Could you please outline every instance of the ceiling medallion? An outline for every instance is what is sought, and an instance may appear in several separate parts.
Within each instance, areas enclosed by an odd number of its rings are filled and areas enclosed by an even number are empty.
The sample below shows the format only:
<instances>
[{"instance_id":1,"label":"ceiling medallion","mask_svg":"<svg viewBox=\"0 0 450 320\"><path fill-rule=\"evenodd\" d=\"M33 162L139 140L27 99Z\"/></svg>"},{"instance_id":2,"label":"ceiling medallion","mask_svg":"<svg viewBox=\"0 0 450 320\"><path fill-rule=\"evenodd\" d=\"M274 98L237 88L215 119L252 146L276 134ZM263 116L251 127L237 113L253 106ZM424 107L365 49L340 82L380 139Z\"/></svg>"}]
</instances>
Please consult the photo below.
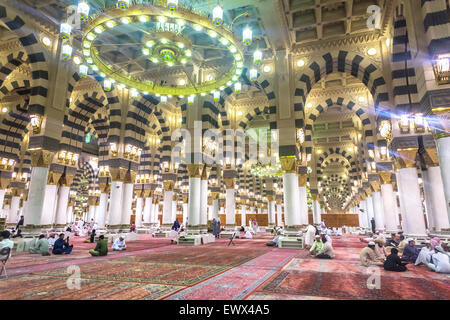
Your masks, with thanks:
<instances>
[{"instance_id":1,"label":"ceiling medallion","mask_svg":"<svg viewBox=\"0 0 450 320\"><path fill-rule=\"evenodd\" d=\"M106 92L116 85L120 88L128 88L132 91L159 96L168 96L191 97L188 102L192 102L192 96L209 94L220 91L227 87L236 87L244 66L244 48L250 46L252 41L252 30L247 26L243 31L241 40L233 33L232 26L225 25L223 21L223 9L217 5L212 12L212 18L180 6L176 0L160 1L158 5L142 4L134 4L127 0L119 0L113 6L107 7L98 12L92 12L88 2L79 0L78 11L83 22L81 43L84 62L79 67L81 77L86 77L90 72L95 73L104 78ZM72 54L71 39L71 26L63 22L60 27L60 35L64 43L63 56L64 60L70 60ZM186 81L177 80L169 83L163 79L163 75L182 75ZM258 49L254 54L254 65L260 65L263 55ZM250 69L250 79L255 81L258 76L256 69ZM212 77L203 76L209 70L213 70L217 73ZM194 72L200 68L201 72Z\"/></svg>"}]
</instances>

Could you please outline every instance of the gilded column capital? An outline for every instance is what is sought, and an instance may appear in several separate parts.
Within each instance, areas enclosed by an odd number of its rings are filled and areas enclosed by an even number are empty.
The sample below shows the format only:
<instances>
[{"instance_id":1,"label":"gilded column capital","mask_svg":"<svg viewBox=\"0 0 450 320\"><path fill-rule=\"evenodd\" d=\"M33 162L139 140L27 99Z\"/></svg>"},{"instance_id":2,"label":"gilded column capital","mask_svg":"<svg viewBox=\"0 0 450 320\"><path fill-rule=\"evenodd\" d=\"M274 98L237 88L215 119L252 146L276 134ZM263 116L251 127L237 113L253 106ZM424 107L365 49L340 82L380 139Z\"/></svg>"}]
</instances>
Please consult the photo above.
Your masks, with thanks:
<instances>
[{"instance_id":1,"label":"gilded column capital","mask_svg":"<svg viewBox=\"0 0 450 320\"><path fill-rule=\"evenodd\" d=\"M435 148L425 148L426 152L423 154L425 162L428 167L435 167L439 166L439 158L437 148L433 147Z\"/></svg>"},{"instance_id":2,"label":"gilded column capital","mask_svg":"<svg viewBox=\"0 0 450 320\"><path fill-rule=\"evenodd\" d=\"M379 192L381 188L380 186L380 182L378 181L371 181L369 182L372 187L374 191L375 192Z\"/></svg>"},{"instance_id":3,"label":"gilded column capital","mask_svg":"<svg viewBox=\"0 0 450 320\"><path fill-rule=\"evenodd\" d=\"M50 171L48 175L47 182L48 185L57 185L62 175L62 173Z\"/></svg>"},{"instance_id":4,"label":"gilded column capital","mask_svg":"<svg viewBox=\"0 0 450 320\"><path fill-rule=\"evenodd\" d=\"M60 179L59 182L61 186L66 187L70 187L73 181L74 177L74 175L72 174L63 174Z\"/></svg>"},{"instance_id":5,"label":"gilded column capital","mask_svg":"<svg viewBox=\"0 0 450 320\"><path fill-rule=\"evenodd\" d=\"M127 170L125 174L124 181L124 183L129 184L134 184L136 180L136 178L137 172L133 170Z\"/></svg>"},{"instance_id":6,"label":"gilded column capital","mask_svg":"<svg viewBox=\"0 0 450 320\"><path fill-rule=\"evenodd\" d=\"M51 151L41 149L37 149L35 150L29 150L31 157L32 167L38 167L49 168L49 167L53 160L55 153Z\"/></svg>"},{"instance_id":7,"label":"gilded column capital","mask_svg":"<svg viewBox=\"0 0 450 320\"><path fill-rule=\"evenodd\" d=\"M298 174L298 186L301 187L305 187L307 182L307 178L308 178L307 174Z\"/></svg>"},{"instance_id":8,"label":"gilded column capital","mask_svg":"<svg viewBox=\"0 0 450 320\"><path fill-rule=\"evenodd\" d=\"M211 192L210 194L213 200L218 200L219 198L219 193L217 192Z\"/></svg>"},{"instance_id":9,"label":"gilded column capital","mask_svg":"<svg viewBox=\"0 0 450 320\"><path fill-rule=\"evenodd\" d=\"M111 185L108 183L99 183L99 188L101 193L105 193L106 194L110 193L111 189Z\"/></svg>"},{"instance_id":10,"label":"gilded column capital","mask_svg":"<svg viewBox=\"0 0 450 320\"><path fill-rule=\"evenodd\" d=\"M415 167L416 159L418 148L406 148L402 149L397 149L397 154L401 155L398 159L398 163L401 169L402 168L413 168Z\"/></svg>"},{"instance_id":11,"label":"gilded column capital","mask_svg":"<svg viewBox=\"0 0 450 320\"><path fill-rule=\"evenodd\" d=\"M225 178L223 179L226 187L226 189L234 189L235 183L235 179L233 178Z\"/></svg>"},{"instance_id":12,"label":"gilded column capital","mask_svg":"<svg viewBox=\"0 0 450 320\"><path fill-rule=\"evenodd\" d=\"M296 157L294 156L283 156L285 157L280 157L280 160L282 168L284 173L296 173Z\"/></svg>"},{"instance_id":13,"label":"gilded column capital","mask_svg":"<svg viewBox=\"0 0 450 320\"><path fill-rule=\"evenodd\" d=\"M98 206L99 204L99 197L97 196L89 196L88 201L88 205L91 206Z\"/></svg>"},{"instance_id":14,"label":"gilded column capital","mask_svg":"<svg viewBox=\"0 0 450 320\"><path fill-rule=\"evenodd\" d=\"M16 188L11 188L11 196L14 197L20 197L20 196L24 191L24 189L15 187Z\"/></svg>"},{"instance_id":15,"label":"gilded column capital","mask_svg":"<svg viewBox=\"0 0 450 320\"><path fill-rule=\"evenodd\" d=\"M391 184L392 182L392 173L389 171L379 171L378 173L380 177L381 183L382 184Z\"/></svg>"},{"instance_id":16,"label":"gilded column capital","mask_svg":"<svg viewBox=\"0 0 450 320\"><path fill-rule=\"evenodd\" d=\"M111 176L111 180L117 182L124 182L125 180L126 174L128 170L124 168L109 168L109 171Z\"/></svg>"},{"instance_id":17,"label":"gilded column capital","mask_svg":"<svg viewBox=\"0 0 450 320\"><path fill-rule=\"evenodd\" d=\"M275 201L275 199L274 195L268 195L267 198L269 202L271 202Z\"/></svg>"},{"instance_id":18,"label":"gilded column capital","mask_svg":"<svg viewBox=\"0 0 450 320\"><path fill-rule=\"evenodd\" d=\"M11 177L5 177L1 176L0 179L0 189L2 190L7 188L10 183L11 183L12 179Z\"/></svg>"},{"instance_id":19,"label":"gilded column capital","mask_svg":"<svg viewBox=\"0 0 450 320\"><path fill-rule=\"evenodd\" d=\"M208 180L209 175L209 171L210 169L205 165L207 164L204 164L202 169L201 176L201 180Z\"/></svg>"},{"instance_id":20,"label":"gilded column capital","mask_svg":"<svg viewBox=\"0 0 450 320\"><path fill-rule=\"evenodd\" d=\"M175 182L174 180L164 180L163 183L164 191L172 191L174 190Z\"/></svg>"},{"instance_id":21,"label":"gilded column capital","mask_svg":"<svg viewBox=\"0 0 450 320\"><path fill-rule=\"evenodd\" d=\"M201 178L202 174L202 169L204 165L202 164L187 164L187 168L189 177L192 178Z\"/></svg>"},{"instance_id":22,"label":"gilded column capital","mask_svg":"<svg viewBox=\"0 0 450 320\"><path fill-rule=\"evenodd\" d=\"M311 197L313 201L317 201L318 197L318 195L316 194L311 194Z\"/></svg>"}]
</instances>

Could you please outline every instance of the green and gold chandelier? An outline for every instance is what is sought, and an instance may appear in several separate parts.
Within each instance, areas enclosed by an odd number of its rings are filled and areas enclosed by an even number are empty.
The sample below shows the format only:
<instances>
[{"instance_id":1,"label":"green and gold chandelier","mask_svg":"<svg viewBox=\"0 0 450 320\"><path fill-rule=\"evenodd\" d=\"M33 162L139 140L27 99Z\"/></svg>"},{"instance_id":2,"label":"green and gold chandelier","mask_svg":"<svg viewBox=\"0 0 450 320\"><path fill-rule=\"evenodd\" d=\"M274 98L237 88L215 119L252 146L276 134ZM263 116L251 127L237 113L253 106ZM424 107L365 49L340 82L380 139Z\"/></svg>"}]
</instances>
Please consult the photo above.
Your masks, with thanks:
<instances>
[{"instance_id":1,"label":"green and gold chandelier","mask_svg":"<svg viewBox=\"0 0 450 320\"><path fill-rule=\"evenodd\" d=\"M81 20L81 46L83 61L79 67L79 76L84 77L93 72L103 78L105 91L112 90L113 86L130 89L131 98L137 98L139 94L152 94L161 98L162 103L167 102L167 98L174 96L187 99L188 103L192 103L195 96L212 94L216 100L220 100L220 91L227 87L234 86L238 92L241 87L239 79L244 67L245 54L252 42L252 31L248 26L242 30L242 38L238 39L232 30L233 23L226 25L223 20L223 9L217 4L210 13L197 11L180 5L178 0L148 1L134 1L130 0L106 1L103 9L92 11L89 2L79 0L77 10ZM63 59L70 60L72 55L71 33L76 33L68 23L62 23L60 27L60 35L64 42L62 49ZM256 67L261 64L262 54L261 50L254 50L253 55L253 63ZM258 73L257 68L250 68L250 80L256 80Z\"/></svg>"}]
</instances>

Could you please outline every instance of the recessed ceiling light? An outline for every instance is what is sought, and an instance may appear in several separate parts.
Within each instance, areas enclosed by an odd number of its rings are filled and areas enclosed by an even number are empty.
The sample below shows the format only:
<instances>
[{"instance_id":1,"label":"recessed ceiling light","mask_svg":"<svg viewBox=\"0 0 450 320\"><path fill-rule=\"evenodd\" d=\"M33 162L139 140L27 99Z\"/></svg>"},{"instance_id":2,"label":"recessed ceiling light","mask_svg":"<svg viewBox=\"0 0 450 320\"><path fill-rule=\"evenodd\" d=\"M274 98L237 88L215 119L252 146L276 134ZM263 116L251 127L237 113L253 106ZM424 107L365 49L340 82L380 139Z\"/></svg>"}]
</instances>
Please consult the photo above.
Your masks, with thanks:
<instances>
[{"instance_id":1,"label":"recessed ceiling light","mask_svg":"<svg viewBox=\"0 0 450 320\"><path fill-rule=\"evenodd\" d=\"M77 56L76 55L73 59L74 63L77 65L81 63L81 61L79 57Z\"/></svg>"},{"instance_id":2,"label":"recessed ceiling light","mask_svg":"<svg viewBox=\"0 0 450 320\"><path fill-rule=\"evenodd\" d=\"M44 37L43 36L42 41L45 46L50 46L52 42L51 41L48 37Z\"/></svg>"},{"instance_id":3,"label":"recessed ceiling light","mask_svg":"<svg viewBox=\"0 0 450 320\"><path fill-rule=\"evenodd\" d=\"M267 73L271 71L271 67L269 65L265 65L267 66L264 66L263 71Z\"/></svg>"},{"instance_id":4,"label":"recessed ceiling light","mask_svg":"<svg viewBox=\"0 0 450 320\"><path fill-rule=\"evenodd\" d=\"M312 106L312 103L309 103L305 106L308 108L312 108L313 104Z\"/></svg>"},{"instance_id":5,"label":"recessed ceiling light","mask_svg":"<svg viewBox=\"0 0 450 320\"><path fill-rule=\"evenodd\" d=\"M361 97L358 98L359 103L360 102L364 102L365 100L365 98L361 96Z\"/></svg>"},{"instance_id":6,"label":"recessed ceiling light","mask_svg":"<svg viewBox=\"0 0 450 320\"><path fill-rule=\"evenodd\" d=\"M370 48L368 51L368 55L371 55L372 56L376 54L377 52L378 51L374 48Z\"/></svg>"},{"instance_id":7,"label":"recessed ceiling light","mask_svg":"<svg viewBox=\"0 0 450 320\"><path fill-rule=\"evenodd\" d=\"M179 85L184 86L186 83L187 82L183 79L180 79L179 81Z\"/></svg>"},{"instance_id":8,"label":"recessed ceiling light","mask_svg":"<svg viewBox=\"0 0 450 320\"><path fill-rule=\"evenodd\" d=\"M297 61L297 66L299 67L303 67L305 65L305 61L301 59Z\"/></svg>"}]
</instances>

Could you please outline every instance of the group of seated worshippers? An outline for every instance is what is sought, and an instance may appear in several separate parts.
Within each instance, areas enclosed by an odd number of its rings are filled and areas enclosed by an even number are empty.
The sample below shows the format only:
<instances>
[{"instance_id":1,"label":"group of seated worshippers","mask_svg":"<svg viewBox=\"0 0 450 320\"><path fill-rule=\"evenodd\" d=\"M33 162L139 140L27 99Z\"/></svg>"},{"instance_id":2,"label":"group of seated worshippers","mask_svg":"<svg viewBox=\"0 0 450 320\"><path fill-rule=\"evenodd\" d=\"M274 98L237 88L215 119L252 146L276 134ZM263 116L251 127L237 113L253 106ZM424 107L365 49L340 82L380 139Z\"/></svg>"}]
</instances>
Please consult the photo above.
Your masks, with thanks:
<instances>
[{"instance_id":1,"label":"group of seated worshippers","mask_svg":"<svg viewBox=\"0 0 450 320\"><path fill-rule=\"evenodd\" d=\"M64 241L65 235L64 233L60 233L59 238L55 241L53 245L52 254L69 254L71 253L73 249L73 245L70 245L68 236Z\"/></svg>"},{"instance_id":2,"label":"group of seated worshippers","mask_svg":"<svg viewBox=\"0 0 450 320\"><path fill-rule=\"evenodd\" d=\"M93 256L106 256L108 252L108 244L106 240L104 239L104 235L100 235L95 248L88 251ZM121 251L126 250L127 246L125 240L123 236L121 236L115 240L112 246L112 250L115 251Z\"/></svg>"},{"instance_id":3,"label":"group of seated worshippers","mask_svg":"<svg viewBox=\"0 0 450 320\"><path fill-rule=\"evenodd\" d=\"M362 249L360 256L361 265L368 267L376 265L383 266L385 270L399 272L407 271L406 265L413 262L415 265L424 264L434 271L442 273L450 273L449 253L444 250L440 244L440 240L436 237L426 242L426 246L419 250L416 246L416 242L412 237L405 240L403 235L398 234L394 234L390 240L386 241L380 236L375 238L375 241L369 241L368 246Z\"/></svg>"},{"instance_id":4,"label":"group of seated worshippers","mask_svg":"<svg viewBox=\"0 0 450 320\"><path fill-rule=\"evenodd\" d=\"M29 254L40 254L44 256L50 255L49 251L51 250L52 254L58 255L61 254L69 254L73 251L73 246L69 242L69 236L64 240L66 234L61 233L57 239L55 237L55 233L51 233L47 239L44 234L40 235L34 245L29 248Z\"/></svg>"},{"instance_id":5,"label":"group of seated worshippers","mask_svg":"<svg viewBox=\"0 0 450 320\"><path fill-rule=\"evenodd\" d=\"M313 244L310 249L310 254L316 258L321 259L330 259L334 258L334 250L333 250L331 237L324 232L321 232L321 234L315 236L315 240Z\"/></svg>"},{"instance_id":6,"label":"group of seated worshippers","mask_svg":"<svg viewBox=\"0 0 450 320\"><path fill-rule=\"evenodd\" d=\"M282 231L280 230L278 230L276 234L276 235L273 240L266 243L267 246L276 247L278 246L280 236L281 236Z\"/></svg>"}]
</instances>

